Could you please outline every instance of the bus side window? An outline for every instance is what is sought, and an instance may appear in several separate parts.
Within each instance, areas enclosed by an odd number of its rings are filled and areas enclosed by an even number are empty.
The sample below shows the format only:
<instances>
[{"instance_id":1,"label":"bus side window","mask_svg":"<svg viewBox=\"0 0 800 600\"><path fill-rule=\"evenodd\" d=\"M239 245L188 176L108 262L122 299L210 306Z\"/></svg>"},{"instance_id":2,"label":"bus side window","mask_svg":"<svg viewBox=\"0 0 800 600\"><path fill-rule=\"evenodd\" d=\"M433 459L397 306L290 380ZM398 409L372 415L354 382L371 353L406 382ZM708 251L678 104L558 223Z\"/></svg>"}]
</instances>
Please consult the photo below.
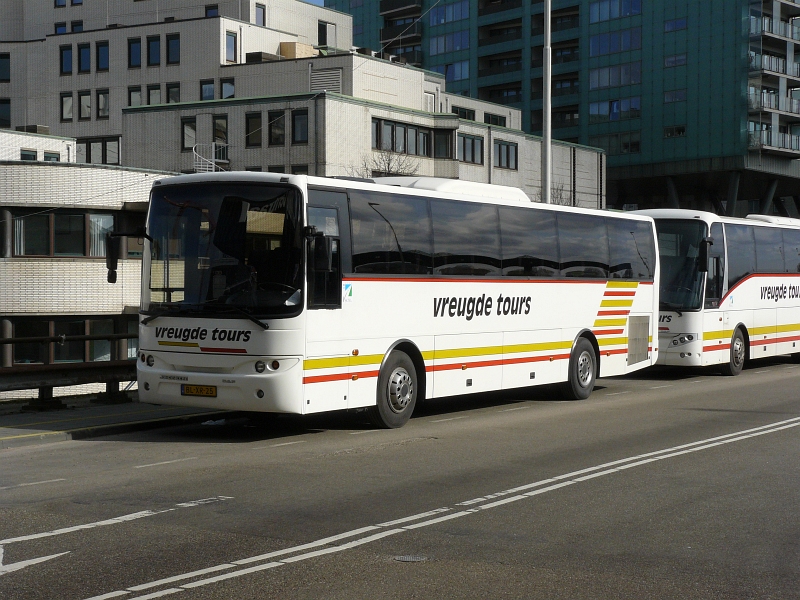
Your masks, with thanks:
<instances>
[{"instance_id":1,"label":"bus side window","mask_svg":"<svg viewBox=\"0 0 800 600\"><path fill-rule=\"evenodd\" d=\"M726 223L724 227L727 244L728 276L728 289L732 288L741 279L756 272L755 239L754 241L753 227L748 225L735 225Z\"/></svg>"},{"instance_id":2,"label":"bus side window","mask_svg":"<svg viewBox=\"0 0 800 600\"><path fill-rule=\"evenodd\" d=\"M800 230L792 229L783 229L783 241L785 252L785 262L786 272L793 273L800 273Z\"/></svg>"},{"instance_id":3,"label":"bus side window","mask_svg":"<svg viewBox=\"0 0 800 600\"><path fill-rule=\"evenodd\" d=\"M711 226L710 236L713 240L713 243L709 249L709 259L706 288L705 303L705 308L718 308L720 300L724 293L724 262L725 254L724 249L725 247L722 226L720 223L716 223Z\"/></svg>"}]
</instances>

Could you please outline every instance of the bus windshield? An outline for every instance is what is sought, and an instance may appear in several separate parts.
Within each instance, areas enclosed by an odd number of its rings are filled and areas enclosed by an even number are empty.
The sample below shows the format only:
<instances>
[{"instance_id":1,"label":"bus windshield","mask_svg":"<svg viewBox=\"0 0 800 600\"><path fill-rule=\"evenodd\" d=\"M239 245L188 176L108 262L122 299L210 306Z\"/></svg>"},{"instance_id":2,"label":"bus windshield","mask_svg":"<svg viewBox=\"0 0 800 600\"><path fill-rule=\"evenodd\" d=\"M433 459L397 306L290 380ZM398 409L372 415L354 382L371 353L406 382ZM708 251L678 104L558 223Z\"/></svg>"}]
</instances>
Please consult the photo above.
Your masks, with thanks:
<instances>
[{"instance_id":1,"label":"bus windshield","mask_svg":"<svg viewBox=\"0 0 800 600\"><path fill-rule=\"evenodd\" d=\"M148 234L152 238L143 269L142 312L153 316L185 314L219 315L229 313L233 316L266 317L293 316L302 309L302 224L300 216L300 194L295 188L276 185L222 184L209 182L200 184L167 185L153 188L148 219Z\"/></svg>"},{"instance_id":2,"label":"bus windshield","mask_svg":"<svg viewBox=\"0 0 800 600\"><path fill-rule=\"evenodd\" d=\"M683 311L699 310L701 306L705 274L699 271L699 251L701 242L707 235L707 227L704 222L697 220L668 220L656 219L661 269L660 294L660 310Z\"/></svg>"}]
</instances>

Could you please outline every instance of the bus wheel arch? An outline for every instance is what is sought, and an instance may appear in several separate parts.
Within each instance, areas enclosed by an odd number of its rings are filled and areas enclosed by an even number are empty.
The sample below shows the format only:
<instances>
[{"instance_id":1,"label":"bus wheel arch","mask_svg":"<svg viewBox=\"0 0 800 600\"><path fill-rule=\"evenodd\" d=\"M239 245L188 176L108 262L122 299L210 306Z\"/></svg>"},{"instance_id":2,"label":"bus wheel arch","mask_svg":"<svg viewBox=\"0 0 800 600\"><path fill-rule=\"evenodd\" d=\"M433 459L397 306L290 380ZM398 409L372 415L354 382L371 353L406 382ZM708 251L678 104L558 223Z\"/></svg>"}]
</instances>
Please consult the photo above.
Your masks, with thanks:
<instances>
[{"instance_id":1,"label":"bus wheel arch","mask_svg":"<svg viewBox=\"0 0 800 600\"><path fill-rule=\"evenodd\" d=\"M425 395L425 366L421 353L413 343L404 340L396 343L387 351L381 364L376 387L376 404L368 408L368 416L374 425L381 428L398 428L403 426L409 419L418 403Z\"/></svg>"},{"instance_id":2,"label":"bus wheel arch","mask_svg":"<svg viewBox=\"0 0 800 600\"><path fill-rule=\"evenodd\" d=\"M576 337L571 349L568 366L567 381L562 384L562 392L567 399L580 400L588 398L592 391L600 371L600 355L599 346L595 337L590 331L585 331Z\"/></svg>"},{"instance_id":3,"label":"bus wheel arch","mask_svg":"<svg viewBox=\"0 0 800 600\"><path fill-rule=\"evenodd\" d=\"M727 376L735 376L740 374L746 361L749 359L750 338L746 327L740 323L734 329L731 337L728 361L722 364L721 369L722 373Z\"/></svg>"}]
</instances>

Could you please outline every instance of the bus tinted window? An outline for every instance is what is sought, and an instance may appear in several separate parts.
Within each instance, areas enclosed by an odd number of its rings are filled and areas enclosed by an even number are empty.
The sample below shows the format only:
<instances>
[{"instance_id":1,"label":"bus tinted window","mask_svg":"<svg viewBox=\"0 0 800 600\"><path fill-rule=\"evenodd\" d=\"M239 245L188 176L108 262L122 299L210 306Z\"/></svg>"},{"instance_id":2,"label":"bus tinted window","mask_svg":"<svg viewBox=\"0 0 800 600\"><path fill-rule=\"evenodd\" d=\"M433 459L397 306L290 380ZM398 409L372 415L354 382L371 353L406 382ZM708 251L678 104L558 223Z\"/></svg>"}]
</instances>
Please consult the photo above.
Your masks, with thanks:
<instances>
[{"instance_id":1,"label":"bus tinted window","mask_svg":"<svg viewBox=\"0 0 800 600\"><path fill-rule=\"evenodd\" d=\"M759 273L781 273L785 272L783 252L783 239L780 229L768 227L755 227L754 230L756 246L756 265Z\"/></svg>"},{"instance_id":2,"label":"bus tinted window","mask_svg":"<svg viewBox=\"0 0 800 600\"><path fill-rule=\"evenodd\" d=\"M605 218L598 216L559 212L557 216L559 233L559 248L561 275L567 277L596 278L608 278L609 262L608 237L606 229Z\"/></svg>"},{"instance_id":3,"label":"bus tinted window","mask_svg":"<svg viewBox=\"0 0 800 600\"><path fill-rule=\"evenodd\" d=\"M792 229L783 229L783 235L785 254L785 261L786 271L792 273L800 273L800 230Z\"/></svg>"},{"instance_id":4,"label":"bus tinted window","mask_svg":"<svg viewBox=\"0 0 800 600\"><path fill-rule=\"evenodd\" d=\"M725 230L728 254L728 284L729 288L748 275L756 272L755 244L752 226L725 224Z\"/></svg>"},{"instance_id":5,"label":"bus tinted window","mask_svg":"<svg viewBox=\"0 0 800 600\"><path fill-rule=\"evenodd\" d=\"M354 273L393 274L426 274L431 272L431 229L427 200L423 198L390 194L377 194L356 190L350 191L353 257L352 262Z\"/></svg>"},{"instance_id":6,"label":"bus tinted window","mask_svg":"<svg viewBox=\"0 0 800 600\"><path fill-rule=\"evenodd\" d=\"M431 207L434 235L434 270L435 274L483 276L500 274L501 260L498 212L495 206L473 203L438 200L431 200Z\"/></svg>"},{"instance_id":7,"label":"bus tinted window","mask_svg":"<svg viewBox=\"0 0 800 600\"><path fill-rule=\"evenodd\" d=\"M555 214L551 211L500 207L500 219L502 246L502 270L504 275L517 276L552 277L558 275L559 268L557 234Z\"/></svg>"},{"instance_id":8,"label":"bus tinted window","mask_svg":"<svg viewBox=\"0 0 800 600\"><path fill-rule=\"evenodd\" d=\"M655 260L655 250L651 225L646 222L611 218L607 218L608 237L610 254L610 277L641 280L652 280L654 276Z\"/></svg>"}]
</instances>

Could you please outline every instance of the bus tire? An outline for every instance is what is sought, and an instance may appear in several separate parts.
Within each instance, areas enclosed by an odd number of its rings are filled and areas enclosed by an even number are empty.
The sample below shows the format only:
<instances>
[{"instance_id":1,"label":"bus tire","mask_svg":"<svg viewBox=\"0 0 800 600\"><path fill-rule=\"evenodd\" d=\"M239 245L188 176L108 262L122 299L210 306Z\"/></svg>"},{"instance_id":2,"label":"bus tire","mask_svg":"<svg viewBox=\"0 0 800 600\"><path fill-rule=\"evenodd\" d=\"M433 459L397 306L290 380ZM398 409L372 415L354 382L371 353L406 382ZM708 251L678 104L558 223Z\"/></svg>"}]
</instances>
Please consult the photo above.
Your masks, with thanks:
<instances>
[{"instance_id":1,"label":"bus tire","mask_svg":"<svg viewBox=\"0 0 800 600\"><path fill-rule=\"evenodd\" d=\"M409 356L401 351L393 351L386 360L378 377L376 405L368 408L368 415L372 423L379 428L399 428L407 423L415 408L419 386L416 370L413 362Z\"/></svg>"},{"instance_id":2,"label":"bus tire","mask_svg":"<svg viewBox=\"0 0 800 600\"><path fill-rule=\"evenodd\" d=\"M588 398L594 388L597 360L593 345L585 338L579 338L572 350L569 361L568 379L563 385L562 390L566 399L573 400L580 400Z\"/></svg>"},{"instance_id":3,"label":"bus tire","mask_svg":"<svg viewBox=\"0 0 800 600\"><path fill-rule=\"evenodd\" d=\"M722 374L728 376L736 376L740 374L744 365L746 354L746 347L744 338L741 329L737 328L732 335L730 347L729 361L721 366Z\"/></svg>"}]
</instances>

